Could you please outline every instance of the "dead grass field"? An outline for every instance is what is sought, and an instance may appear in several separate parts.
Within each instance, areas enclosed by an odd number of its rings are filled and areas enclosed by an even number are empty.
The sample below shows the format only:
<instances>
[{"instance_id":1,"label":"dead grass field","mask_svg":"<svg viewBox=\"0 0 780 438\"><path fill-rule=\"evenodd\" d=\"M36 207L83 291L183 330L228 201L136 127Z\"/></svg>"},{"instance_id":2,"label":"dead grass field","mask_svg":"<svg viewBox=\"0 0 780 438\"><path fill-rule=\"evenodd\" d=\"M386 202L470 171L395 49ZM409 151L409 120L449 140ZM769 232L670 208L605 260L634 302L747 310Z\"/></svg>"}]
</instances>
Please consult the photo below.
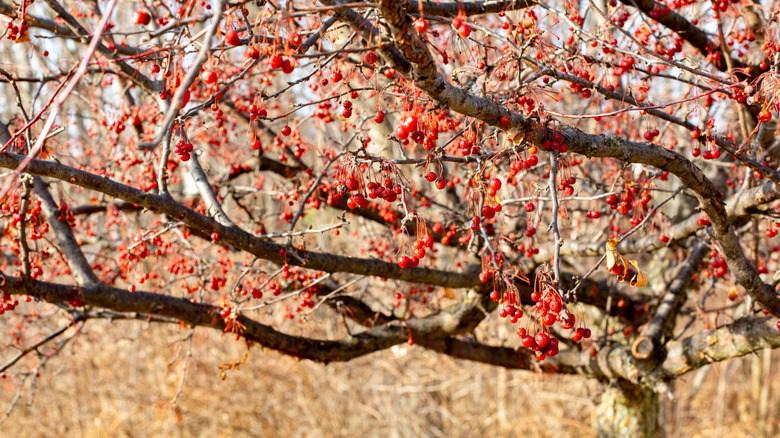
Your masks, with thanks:
<instances>
[{"instance_id":1,"label":"dead grass field","mask_svg":"<svg viewBox=\"0 0 780 438\"><path fill-rule=\"evenodd\" d=\"M350 362L324 366L253 347L246 362L220 378L220 365L240 360L247 349L244 343L205 328L195 330L190 367L177 406L182 416L179 424L171 401L182 379L183 359L169 367L187 330L165 325L150 325L137 321L90 321L83 332L43 369L33 392L29 381L15 409L2 426L0 435L8 437L247 437L252 436L281 437L595 437L589 421L601 390L599 383L577 376L544 376L524 371L510 371L450 358L405 345ZM779 436L780 378L774 361L780 357L776 351L769 359L769 375L762 355L739 359L689 374L673 387L678 402L664 401L662 424L667 436L709 437L766 436ZM12 373L3 381L0 411L4 411L16 394L20 378ZM768 422L757 419L762 386L769 390ZM35 362L31 359L15 369L24 372ZM5 348L3 360L11 353Z\"/></svg>"}]
</instances>

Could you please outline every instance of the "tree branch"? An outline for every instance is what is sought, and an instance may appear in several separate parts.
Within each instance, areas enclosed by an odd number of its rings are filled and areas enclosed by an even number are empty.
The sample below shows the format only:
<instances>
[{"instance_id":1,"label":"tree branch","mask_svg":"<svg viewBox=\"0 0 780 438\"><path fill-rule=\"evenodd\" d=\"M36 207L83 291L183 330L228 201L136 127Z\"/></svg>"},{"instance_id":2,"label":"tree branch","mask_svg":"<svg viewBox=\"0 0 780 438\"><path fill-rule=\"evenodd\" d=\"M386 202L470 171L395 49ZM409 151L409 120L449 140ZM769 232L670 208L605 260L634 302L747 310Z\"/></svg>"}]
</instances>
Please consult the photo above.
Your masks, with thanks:
<instances>
[{"instance_id":1,"label":"tree branch","mask_svg":"<svg viewBox=\"0 0 780 438\"><path fill-rule=\"evenodd\" d=\"M29 164L25 172L35 175L55 178L87 189L94 190L148 209L160 212L184 223L189 227L209 234L214 231L220 234L222 242L274 263L296 265L311 269L334 273L341 272L397 279L415 283L431 284L453 288L472 287L480 284L476 273L479 267L471 264L461 273L425 268L400 268L397 264L374 259L357 258L318 252L304 251L261 240L255 236L239 229L222 226L214 220L165 197L152 194L118 182L55 162L33 159ZM0 167L15 168L23 158L17 154L3 153L0 157ZM298 257L287 257L288 252L295 253Z\"/></svg>"}]
</instances>

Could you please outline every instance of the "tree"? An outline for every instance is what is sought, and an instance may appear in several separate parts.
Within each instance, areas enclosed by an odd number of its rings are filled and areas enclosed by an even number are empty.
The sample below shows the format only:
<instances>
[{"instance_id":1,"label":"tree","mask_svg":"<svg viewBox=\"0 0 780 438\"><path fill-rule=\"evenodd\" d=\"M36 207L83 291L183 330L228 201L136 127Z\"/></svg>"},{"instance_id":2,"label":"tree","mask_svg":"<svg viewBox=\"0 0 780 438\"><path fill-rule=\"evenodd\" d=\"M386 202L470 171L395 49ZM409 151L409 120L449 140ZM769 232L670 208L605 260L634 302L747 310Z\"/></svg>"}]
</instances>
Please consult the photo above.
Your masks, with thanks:
<instances>
[{"instance_id":1,"label":"tree","mask_svg":"<svg viewBox=\"0 0 780 438\"><path fill-rule=\"evenodd\" d=\"M1 71L5 101L0 166L13 171L3 180L2 309L8 325L20 324L12 340L20 349L0 369L6 373L43 344L52 344L45 361L69 339L62 334L93 319L139 319L221 330L285 354L324 363L349 360L403 343L501 367L583 375L611 385L602 400L599 430L609 436L654 435L657 425L657 399L673 380L699 367L780 345L780 305L774 277L780 173L772 114L778 113L778 5L742 2L564 1L362 2L142 2L128 9L109 1L0 3L7 22L4 38L13 42L13 62ZM499 318L517 330L517 341L501 345L478 329L483 320ZM35 329L45 319L68 314L68 323L45 336ZM344 332L330 335L319 329L314 317L338 320Z\"/></svg>"}]
</instances>

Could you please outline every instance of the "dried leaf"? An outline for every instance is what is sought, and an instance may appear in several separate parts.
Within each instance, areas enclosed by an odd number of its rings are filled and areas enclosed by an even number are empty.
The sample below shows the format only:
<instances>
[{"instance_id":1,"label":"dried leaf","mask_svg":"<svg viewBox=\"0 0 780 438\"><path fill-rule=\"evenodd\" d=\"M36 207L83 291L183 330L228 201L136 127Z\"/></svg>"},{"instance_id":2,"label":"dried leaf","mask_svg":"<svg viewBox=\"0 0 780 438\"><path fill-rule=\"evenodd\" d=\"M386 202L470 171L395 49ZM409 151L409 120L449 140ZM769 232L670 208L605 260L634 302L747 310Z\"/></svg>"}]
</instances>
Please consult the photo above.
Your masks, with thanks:
<instances>
[{"instance_id":1,"label":"dried leaf","mask_svg":"<svg viewBox=\"0 0 780 438\"><path fill-rule=\"evenodd\" d=\"M619 255L616 250L616 247L619 242L619 239L610 239L606 244L607 251L606 252L606 259L607 269L610 270L614 267L620 256Z\"/></svg>"},{"instance_id":2,"label":"dried leaf","mask_svg":"<svg viewBox=\"0 0 780 438\"><path fill-rule=\"evenodd\" d=\"M634 260L627 261L617 252L616 248L619 242L619 239L610 239L606 244L606 265L608 270L615 275L618 282L623 282L628 279L630 285L634 287L642 287L648 284L647 276L641 272L638 266L638 262ZM633 266L633 270L629 269L629 265Z\"/></svg>"},{"instance_id":3,"label":"dried leaf","mask_svg":"<svg viewBox=\"0 0 780 438\"><path fill-rule=\"evenodd\" d=\"M630 260L629 263L634 266L636 271L636 275L630 280L630 285L634 287L642 287L646 286L648 282L647 277L644 273L642 273L638 266L638 262L634 260Z\"/></svg>"}]
</instances>

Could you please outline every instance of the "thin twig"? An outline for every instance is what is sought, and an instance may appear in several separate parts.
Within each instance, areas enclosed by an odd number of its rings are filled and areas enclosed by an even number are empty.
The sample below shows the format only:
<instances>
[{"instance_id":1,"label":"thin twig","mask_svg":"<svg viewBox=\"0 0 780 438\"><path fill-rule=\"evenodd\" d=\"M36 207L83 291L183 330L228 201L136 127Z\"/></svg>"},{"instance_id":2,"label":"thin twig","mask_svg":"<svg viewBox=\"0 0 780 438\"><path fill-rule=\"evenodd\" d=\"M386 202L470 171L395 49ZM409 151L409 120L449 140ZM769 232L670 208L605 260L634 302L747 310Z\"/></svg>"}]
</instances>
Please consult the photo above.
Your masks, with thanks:
<instances>
[{"instance_id":1,"label":"thin twig","mask_svg":"<svg viewBox=\"0 0 780 438\"><path fill-rule=\"evenodd\" d=\"M672 194L657 205L645 216L641 222L623 235L619 237L618 242L615 247L616 247L627 238L639 229L643 227L646 222L666 203L675 197L678 193L682 191L684 187L680 185ZM587 279L601 264L606 258L606 252L599 260L577 283L568 293L570 295L574 295L585 279Z\"/></svg>"}]
</instances>

